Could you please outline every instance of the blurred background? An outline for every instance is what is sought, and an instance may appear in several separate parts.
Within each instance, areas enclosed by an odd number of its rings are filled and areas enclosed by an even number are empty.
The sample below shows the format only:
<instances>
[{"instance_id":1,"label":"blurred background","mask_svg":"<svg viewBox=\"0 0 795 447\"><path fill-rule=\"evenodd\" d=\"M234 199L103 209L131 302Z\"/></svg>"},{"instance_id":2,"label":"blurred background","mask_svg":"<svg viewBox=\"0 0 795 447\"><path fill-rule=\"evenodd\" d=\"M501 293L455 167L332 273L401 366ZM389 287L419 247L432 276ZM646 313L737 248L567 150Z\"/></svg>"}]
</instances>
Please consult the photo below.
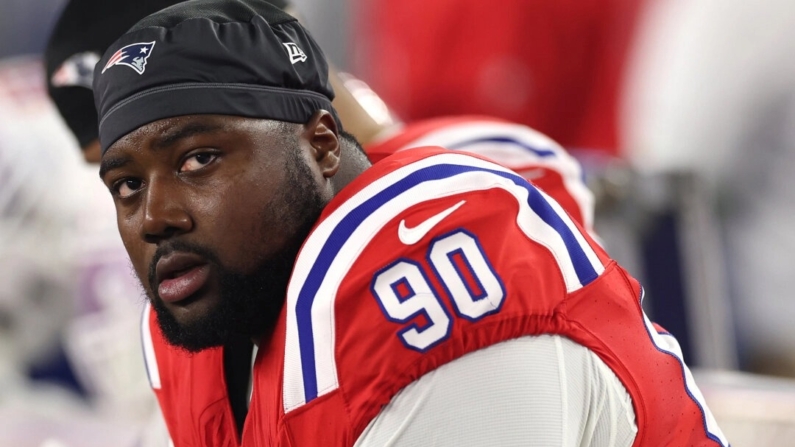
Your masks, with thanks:
<instances>
[{"instance_id":1,"label":"blurred background","mask_svg":"<svg viewBox=\"0 0 795 447\"><path fill-rule=\"evenodd\" d=\"M679 338L686 358L732 445L795 445L795 301L789 279L795 276L795 46L795 3L790 0L497 0L293 0L294 5L336 66L366 82L404 122L452 114L493 115L528 125L558 141L583 164L586 179L597 198L595 228L610 254L645 284L647 314ZM41 54L65 0L0 0L0 282L0 444L14 446L158 445L163 435L150 425L156 411L146 383L136 332L142 299L116 231L112 204L94 169L83 161L76 142L48 100Z\"/></svg>"}]
</instances>

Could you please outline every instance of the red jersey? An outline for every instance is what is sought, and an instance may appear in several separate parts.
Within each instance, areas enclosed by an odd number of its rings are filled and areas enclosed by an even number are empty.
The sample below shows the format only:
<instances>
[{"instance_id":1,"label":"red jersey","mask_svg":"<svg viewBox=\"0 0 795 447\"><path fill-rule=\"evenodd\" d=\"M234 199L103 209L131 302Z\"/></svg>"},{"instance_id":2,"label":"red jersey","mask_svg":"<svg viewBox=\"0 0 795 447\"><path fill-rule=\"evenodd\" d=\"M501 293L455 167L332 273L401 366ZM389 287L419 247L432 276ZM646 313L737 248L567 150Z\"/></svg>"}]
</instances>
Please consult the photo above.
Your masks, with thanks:
<instances>
[{"instance_id":1,"label":"red jersey","mask_svg":"<svg viewBox=\"0 0 795 447\"><path fill-rule=\"evenodd\" d=\"M371 161L376 163L398 151L423 146L438 146L455 150L461 150L486 157L518 173L556 200L577 223L593 234L594 197L584 182L584 177L580 164L552 139L524 125L509 122L498 118L481 116L451 116L420 121L409 124L397 133L368 145L365 149Z\"/></svg>"},{"instance_id":2,"label":"red jersey","mask_svg":"<svg viewBox=\"0 0 795 447\"><path fill-rule=\"evenodd\" d=\"M175 446L301 446L351 446L396 393L426 373L478 349L526 335L560 334L592 350L614 371L632 398L638 430L634 446L712 446L727 445L682 359L674 338L654 327L641 310L641 286L603 252L552 199L512 171L478 157L437 148L424 148L395 154L363 173L330 202L298 255L284 307L272 337L261 346L253 367L253 391L242 439L238 439L224 381L221 347L189 355L167 345L150 314L145 321L145 343L150 374Z\"/></svg>"}]
</instances>

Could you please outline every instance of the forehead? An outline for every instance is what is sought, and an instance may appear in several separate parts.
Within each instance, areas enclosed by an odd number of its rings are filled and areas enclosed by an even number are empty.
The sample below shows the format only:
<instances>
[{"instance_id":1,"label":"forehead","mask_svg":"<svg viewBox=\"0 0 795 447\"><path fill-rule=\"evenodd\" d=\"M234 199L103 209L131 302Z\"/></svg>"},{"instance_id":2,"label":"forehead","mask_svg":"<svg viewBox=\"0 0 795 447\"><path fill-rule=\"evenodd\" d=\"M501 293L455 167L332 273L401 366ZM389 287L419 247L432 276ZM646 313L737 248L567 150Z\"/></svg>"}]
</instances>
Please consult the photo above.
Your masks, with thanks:
<instances>
[{"instance_id":1,"label":"forehead","mask_svg":"<svg viewBox=\"0 0 795 447\"><path fill-rule=\"evenodd\" d=\"M220 131L234 131L242 125L241 121L247 119L238 117L222 115L188 115L162 119L144 125L127 134L112 144L102 156L109 155L116 152L152 146L157 147L167 146L175 143L182 139L199 134L207 134Z\"/></svg>"}]
</instances>

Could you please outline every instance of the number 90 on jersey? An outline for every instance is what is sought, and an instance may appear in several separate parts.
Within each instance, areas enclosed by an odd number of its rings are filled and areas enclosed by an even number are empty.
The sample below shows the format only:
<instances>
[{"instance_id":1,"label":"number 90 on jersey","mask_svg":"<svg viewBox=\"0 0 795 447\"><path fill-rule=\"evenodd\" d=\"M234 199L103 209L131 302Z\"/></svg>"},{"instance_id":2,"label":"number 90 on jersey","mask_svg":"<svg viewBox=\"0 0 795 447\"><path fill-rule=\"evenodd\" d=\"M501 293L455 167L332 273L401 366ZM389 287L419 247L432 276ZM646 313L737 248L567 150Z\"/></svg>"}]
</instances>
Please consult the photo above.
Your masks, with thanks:
<instances>
[{"instance_id":1,"label":"number 90 on jersey","mask_svg":"<svg viewBox=\"0 0 795 447\"><path fill-rule=\"evenodd\" d=\"M457 317L475 321L499 311L505 298L504 286L485 254L476 236L463 229L460 229L435 239L429 246L426 256L431 272L427 272L419 262L403 258L394 261L376 273L371 284L371 291L388 321L405 325L396 334L407 348L423 352L431 348L447 338L452 330L453 318L441 297L443 292L449 297ZM444 290L436 290L429 279L429 274L435 275Z\"/></svg>"}]
</instances>

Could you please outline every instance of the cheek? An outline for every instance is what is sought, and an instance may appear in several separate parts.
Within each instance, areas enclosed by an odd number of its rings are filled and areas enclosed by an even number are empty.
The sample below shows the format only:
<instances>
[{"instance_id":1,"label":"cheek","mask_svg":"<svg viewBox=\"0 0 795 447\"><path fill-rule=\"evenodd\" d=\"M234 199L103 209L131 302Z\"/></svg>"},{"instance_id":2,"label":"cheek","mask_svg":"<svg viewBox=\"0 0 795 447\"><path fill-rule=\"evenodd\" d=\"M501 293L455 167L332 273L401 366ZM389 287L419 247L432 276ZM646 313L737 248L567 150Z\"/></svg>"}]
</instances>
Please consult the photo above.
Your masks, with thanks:
<instances>
[{"instance_id":1,"label":"cheek","mask_svg":"<svg viewBox=\"0 0 795 447\"><path fill-rule=\"evenodd\" d=\"M155 251L155 247L142 241L140 237L140 233L137 222L133 216L124 218L118 217L117 222L120 236L124 245L136 274L146 288L149 289L147 282L149 267L149 263Z\"/></svg>"},{"instance_id":2,"label":"cheek","mask_svg":"<svg viewBox=\"0 0 795 447\"><path fill-rule=\"evenodd\" d=\"M276 178L264 179L243 177L213 191L213 199L205 202L196 216L198 233L213 239L212 243L221 261L228 267L242 273L248 273L257 267L265 260L270 258L282 248L290 230L289 224L283 217L284 206L281 202L276 184L282 179Z\"/></svg>"}]
</instances>

